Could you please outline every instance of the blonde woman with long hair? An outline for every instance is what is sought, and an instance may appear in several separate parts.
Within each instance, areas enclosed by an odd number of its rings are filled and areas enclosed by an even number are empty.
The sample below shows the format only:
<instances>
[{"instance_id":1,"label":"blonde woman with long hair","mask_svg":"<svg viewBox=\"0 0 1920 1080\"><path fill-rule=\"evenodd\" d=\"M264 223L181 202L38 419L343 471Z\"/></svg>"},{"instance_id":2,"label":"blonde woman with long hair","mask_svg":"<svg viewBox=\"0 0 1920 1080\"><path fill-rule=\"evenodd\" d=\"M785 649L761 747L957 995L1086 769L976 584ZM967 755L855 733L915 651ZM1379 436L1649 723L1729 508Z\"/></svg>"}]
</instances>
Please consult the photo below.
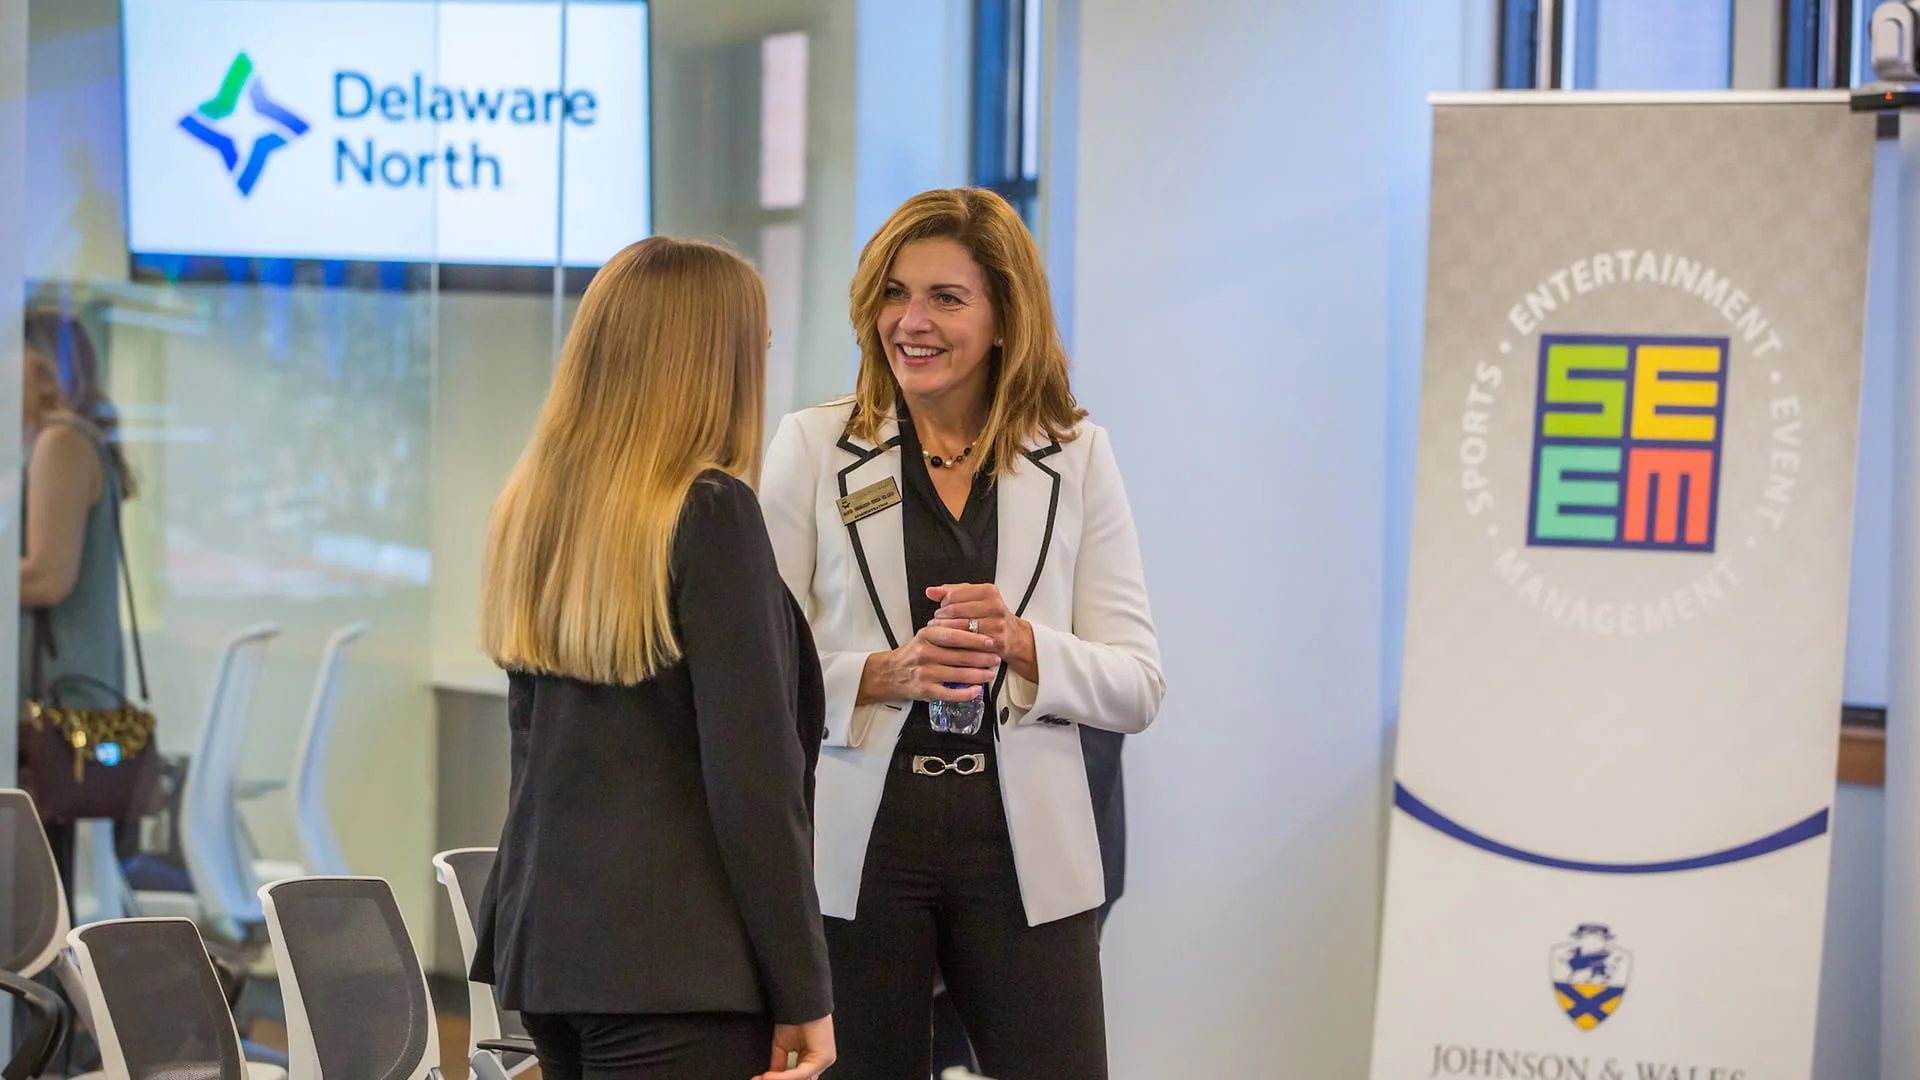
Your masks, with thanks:
<instances>
[{"instance_id":1,"label":"blonde woman with long hair","mask_svg":"<svg viewBox=\"0 0 1920 1080\"><path fill-rule=\"evenodd\" d=\"M1096 819L1105 796L1098 738L1142 731L1155 717L1165 688L1135 532L1109 436L1076 405L1037 250L1016 212L996 194L964 189L926 192L902 205L864 247L852 287L851 315L862 353L853 397L785 417L769 451L762 498L783 577L810 614L823 659L827 733L819 767L818 881L832 962L842 1059L833 1080L917 1080L928 1075L933 977L937 965L986 1075L1007 1080L1103 1080L1107 1077L1097 913L1111 892Z\"/></svg>"},{"instance_id":2,"label":"blonde woman with long hair","mask_svg":"<svg viewBox=\"0 0 1920 1080\"><path fill-rule=\"evenodd\" d=\"M547 1080L812 1079L833 1062L830 977L810 862L812 777L822 722L821 672L804 617L780 580L753 489L759 466L768 318L763 284L741 257L709 244L655 237L627 247L601 269L586 292L534 435L492 512L485 564L480 634L486 651L510 674L511 799L494 869L484 892L473 978L496 985L503 1006L521 1011Z\"/></svg>"}]
</instances>

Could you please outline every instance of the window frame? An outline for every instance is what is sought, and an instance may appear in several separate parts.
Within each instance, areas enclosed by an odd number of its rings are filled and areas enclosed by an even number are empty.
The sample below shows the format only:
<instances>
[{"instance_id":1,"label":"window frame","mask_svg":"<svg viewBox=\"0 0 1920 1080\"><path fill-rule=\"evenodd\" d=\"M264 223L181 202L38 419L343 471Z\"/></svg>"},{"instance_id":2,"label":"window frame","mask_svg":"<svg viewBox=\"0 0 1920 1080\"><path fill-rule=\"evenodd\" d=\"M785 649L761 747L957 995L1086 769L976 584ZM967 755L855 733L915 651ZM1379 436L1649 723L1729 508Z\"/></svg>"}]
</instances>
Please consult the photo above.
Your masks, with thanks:
<instances>
[{"instance_id":1,"label":"window frame","mask_svg":"<svg viewBox=\"0 0 1920 1080\"><path fill-rule=\"evenodd\" d=\"M1043 40L1041 21L1044 0L975 0L973 41L972 178L974 185L1000 194L1018 211L1031 230L1038 225L1040 173L1040 63Z\"/></svg>"}]
</instances>

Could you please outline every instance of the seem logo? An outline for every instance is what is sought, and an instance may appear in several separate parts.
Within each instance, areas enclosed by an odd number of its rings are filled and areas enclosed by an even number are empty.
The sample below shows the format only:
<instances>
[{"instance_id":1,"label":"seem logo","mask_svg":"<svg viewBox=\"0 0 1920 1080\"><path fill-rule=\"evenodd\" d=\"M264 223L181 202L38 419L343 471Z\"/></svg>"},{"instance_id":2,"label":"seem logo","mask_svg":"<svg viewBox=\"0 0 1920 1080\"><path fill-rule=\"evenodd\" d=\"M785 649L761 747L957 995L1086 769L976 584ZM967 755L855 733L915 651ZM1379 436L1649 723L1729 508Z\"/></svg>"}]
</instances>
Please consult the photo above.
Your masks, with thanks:
<instances>
[{"instance_id":1,"label":"seem logo","mask_svg":"<svg viewBox=\"0 0 1920 1080\"><path fill-rule=\"evenodd\" d=\"M1714 551L1729 345L1728 338L1571 335L1542 335L1527 541L1529 545L1701 552Z\"/></svg>"},{"instance_id":2,"label":"seem logo","mask_svg":"<svg viewBox=\"0 0 1920 1080\"><path fill-rule=\"evenodd\" d=\"M224 76L218 93L179 121L180 127L218 153L242 197L249 196L258 182L269 155L309 131L307 122L269 97L247 54L243 52L235 57ZM231 118L244 96L252 112L265 122L266 129L255 136L243 160L234 139L214 126Z\"/></svg>"}]
</instances>

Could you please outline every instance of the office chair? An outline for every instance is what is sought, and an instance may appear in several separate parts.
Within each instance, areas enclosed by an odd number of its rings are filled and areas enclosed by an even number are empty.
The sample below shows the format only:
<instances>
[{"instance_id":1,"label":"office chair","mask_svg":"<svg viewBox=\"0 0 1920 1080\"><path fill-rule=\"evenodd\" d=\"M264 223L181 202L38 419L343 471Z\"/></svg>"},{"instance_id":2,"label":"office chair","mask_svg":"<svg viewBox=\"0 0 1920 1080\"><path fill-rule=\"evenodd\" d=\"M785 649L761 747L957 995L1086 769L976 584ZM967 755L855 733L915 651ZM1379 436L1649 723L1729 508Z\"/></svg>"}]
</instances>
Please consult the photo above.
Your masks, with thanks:
<instances>
[{"instance_id":1,"label":"office chair","mask_svg":"<svg viewBox=\"0 0 1920 1080\"><path fill-rule=\"evenodd\" d=\"M196 925L187 919L163 918L102 921L73 930L68 936L107 1080L165 1077L169 1080L285 1080L286 1072L272 1065L246 1063L227 1000Z\"/></svg>"},{"instance_id":2,"label":"office chair","mask_svg":"<svg viewBox=\"0 0 1920 1080\"><path fill-rule=\"evenodd\" d=\"M313 877L286 880L261 887L259 894L282 984L288 1032L291 1080L439 1080L439 1038L426 979L390 887L379 878Z\"/></svg>"},{"instance_id":3,"label":"office chair","mask_svg":"<svg viewBox=\"0 0 1920 1080\"><path fill-rule=\"evenodd\" d=\"M0 878L8 882L8 908L0 917L0 992L23 1003L27 1029L15 1038L19 1046L0 1074L6 1080L24 1080L44 1073L71 1032L71 1015L59 995L30 979L55 963L70 926L64 891L40 817L30 795L21 789L0 789Z\"/></svg>"},{"instance_id":4,"label":"office chair","mask_svg":"<svg viewBox=\"0 0 1920 1080\"><path fill-rule=\"evenodd\" d=\"M261 881L301 873L297 866L256 863L239 813L241 755L257 678L267 644L281 632L276 624L264 624L239 632L224 648L209 697L208 710L187 775L182 802L182 845L189 871L205 917L234 923L235 937L243 937L246 926L260 923L263 917L255 894Z\"/></svg>"},{"instance_id":5,"label":"office chair","mask_svg":"<svg viewBox=\"0 0 1920 1080\"><path fill-rule=\"evenodd\" d=\"M330 637L324 648L308 714L298 746L292 774L292 794L306 874L343 877L349 873L337 842L326 802L326 785L330 743L338 711L339 686L351 646L368 630L370 623L361 621L342 628Z\"/></svg>"},{"instance_id":6,"label":"office chair","mask_svg":"<svg viewBox=\"0 0 1920 1080\"><path fill-rule=\"evenodd\" d=\"M515 1011L499 1008L491 985L468 982L471 1025L468 1056L477 1080L508 1080L537 1064L533 1045ZM441 852L433 858L437 879L448 893L464 966L470 970L477 947L476 921L482 892L495 860L496 848L468 848Z\"/></svg>"}]
</instances>

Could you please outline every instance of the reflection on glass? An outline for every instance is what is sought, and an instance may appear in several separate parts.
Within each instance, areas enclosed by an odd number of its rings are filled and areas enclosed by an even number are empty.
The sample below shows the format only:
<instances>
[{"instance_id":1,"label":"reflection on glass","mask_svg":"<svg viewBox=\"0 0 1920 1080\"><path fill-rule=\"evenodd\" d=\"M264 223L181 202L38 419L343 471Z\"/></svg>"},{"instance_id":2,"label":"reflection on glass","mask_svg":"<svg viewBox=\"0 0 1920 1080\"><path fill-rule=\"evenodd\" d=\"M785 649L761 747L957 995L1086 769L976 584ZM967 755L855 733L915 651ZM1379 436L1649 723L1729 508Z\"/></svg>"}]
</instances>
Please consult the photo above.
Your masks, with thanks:
<instances>
[{"instance_id":1,"label":"reflection on glass","mask_svg":"<svg viewBox=\"0 0 1920 1080\"><path fill-rule=\"evenodd\" d=\"M766 422L769 438L782 417L796 406L800 358L800 337L802 332L803 262L803 228L798 220L765 225L760 232L757 268L765 283L768 296L771 337L766 380Z\"/></svg>"},{"instance_id":2,"label":"reflection on glass","mask_svg":"<svg viewBox=\"0 0 1920 1080\"><path fill-rule=\"evenodd\" d=\"M344 670L328 812L352 870L395 878L411 917L428 918L431 885L413 872L433 846L433 694L440 653L470 654L477 589L463 567L509 461L493 445L519 444L543 393L553 346L555 264L563 251L581 275L652 226L647 5L639 0L250 0L29 0L26 298L77 314L95 341L141 497L127 505L126 538L166 752L192 748L224 642L245 627L272 621L282 628L263 664L246 734L245 779L287 776L325 641L343 625L369 619L373 627ZM262 856L283 860L298 849L284 796L247 806L245 817Z\"/></svg>"},{"instance_id":3,"label":"reflection on glass","mask_svg":"<svg viewBox=\"0 0 1920 1080\"><path fill-rule=\"evenodd\" d=\"M760 206L766 210L796 209L805 202L808 41L805 32L788 32L765 37L761 45L761 73Z\"/></svg>"},{"instance_id":4,"label":"reflection on glass","mask_svg":"<svg viewBox=\"0 0 1920 1080\"><path fill-rule=\"evenodd\" d=\"M178 597L254 596L293 599L380 594L392 586L426 587L431 577L427 443L431 410L430 294L321 281L177 285L125 292L107 307L126 418L124 437L154 474L152 487L163 504L165 552L161 565L168 593Z\"/></svg>"}]
</instances>

